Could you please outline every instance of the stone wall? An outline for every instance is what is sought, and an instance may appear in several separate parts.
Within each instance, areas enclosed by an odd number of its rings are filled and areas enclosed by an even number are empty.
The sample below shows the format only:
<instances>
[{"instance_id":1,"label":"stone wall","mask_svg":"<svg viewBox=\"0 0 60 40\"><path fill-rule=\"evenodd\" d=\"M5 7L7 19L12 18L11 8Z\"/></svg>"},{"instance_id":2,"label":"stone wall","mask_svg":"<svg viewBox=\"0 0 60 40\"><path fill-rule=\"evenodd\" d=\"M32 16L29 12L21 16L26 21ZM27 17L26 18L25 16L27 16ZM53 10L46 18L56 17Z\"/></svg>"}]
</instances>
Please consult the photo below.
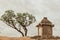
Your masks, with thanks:
<instances>
[{"instance_id":1,"label":"stone wall","mask_svg":"<svg viewBox=\"0 0 60 40\"><path fill-rule=\"evenodd\" d=\"M40 40L60 40L60 39L39 39ZM38 40L38 39L34 39L37 40Z\"/></svg>"},{"instance_id":2,"label":"stone wall","mask_svg":"<svg viewBox=\"0 0 60 40\"><path fill-rule=\"evenodd\" d=\"M45 40L60 40L60 39L42 39Z\"/></svg>"}]
</instances>

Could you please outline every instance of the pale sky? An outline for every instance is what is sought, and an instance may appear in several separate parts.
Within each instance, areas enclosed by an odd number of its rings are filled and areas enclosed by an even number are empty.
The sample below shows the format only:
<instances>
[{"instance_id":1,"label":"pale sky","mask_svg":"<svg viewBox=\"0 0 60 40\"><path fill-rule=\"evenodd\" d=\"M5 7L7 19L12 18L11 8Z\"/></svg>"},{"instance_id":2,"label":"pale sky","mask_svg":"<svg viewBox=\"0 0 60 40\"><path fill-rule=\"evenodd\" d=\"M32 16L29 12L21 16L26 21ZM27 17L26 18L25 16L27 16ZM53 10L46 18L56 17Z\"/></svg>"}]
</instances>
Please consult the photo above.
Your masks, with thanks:
<instances>
[{"instance_id":1,"label":"pale sky","mask_svg":"<svg viewBox=\"0 0 60 40\"><path fill-rule=\"evenodd\" d=\"M36 22L29 26L28 29L28 36L32 36L37 35L37 30L36 25L41 21L43 17L48 17L48 18L52 23L53 21L54 26L55 25L53 29L53 35L56 36L60 36L60 17L59 19L60 15L60 0L0 0L0 16L5 13L3 12L10 9L15 11L15 13L20 12L27 12L35 16L37 20L36 21ZM2 36L6 36L17 37L22 35L16 31L8 26L4 23L1 21L0 22L0 35Z\"/></svg>"}]
</instances>

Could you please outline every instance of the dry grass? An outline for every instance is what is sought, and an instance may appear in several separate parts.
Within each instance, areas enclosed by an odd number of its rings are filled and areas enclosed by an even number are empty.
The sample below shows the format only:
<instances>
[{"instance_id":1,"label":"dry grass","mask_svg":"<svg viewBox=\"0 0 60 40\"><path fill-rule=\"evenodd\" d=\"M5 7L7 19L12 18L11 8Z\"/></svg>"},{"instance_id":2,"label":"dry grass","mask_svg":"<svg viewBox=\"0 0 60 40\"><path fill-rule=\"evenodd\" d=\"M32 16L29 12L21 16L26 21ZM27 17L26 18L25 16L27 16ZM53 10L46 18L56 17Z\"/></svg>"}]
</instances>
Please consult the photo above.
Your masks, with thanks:
<instances>
[{"instance_id":1,"label":"dry grass","mask_svg":"<svg viewBox=\"0 0 60 40\"><path fill-rule=\"evenodd\" d=\"M6 37L0 36L0 40L35 40L28 37Z\"/></svg>"}]
</instances>

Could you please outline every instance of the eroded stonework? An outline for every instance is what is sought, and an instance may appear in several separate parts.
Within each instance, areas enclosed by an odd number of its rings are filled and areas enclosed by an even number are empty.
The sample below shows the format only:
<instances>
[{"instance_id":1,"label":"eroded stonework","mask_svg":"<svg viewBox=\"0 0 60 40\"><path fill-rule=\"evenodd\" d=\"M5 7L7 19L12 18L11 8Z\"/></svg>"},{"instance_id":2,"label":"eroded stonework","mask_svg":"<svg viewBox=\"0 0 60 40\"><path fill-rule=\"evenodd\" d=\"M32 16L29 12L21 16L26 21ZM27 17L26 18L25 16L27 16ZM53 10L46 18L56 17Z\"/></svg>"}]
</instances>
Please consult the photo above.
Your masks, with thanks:
<instances>
[{"instance_id":1,"label":"eroded stonework","mask_svg":"<svg viewBox=\"0 0 60 40\"><path fill-rule=\"evenodd\" d=\"M46 18L48 17L44 17L41 22L37 25L38 29L38 35L42 37L43 38L50 38L54 35L51 34L53 33L52 28L55 26L51 23L53 22L51 22Z\"/></svg>"}]
</instances>

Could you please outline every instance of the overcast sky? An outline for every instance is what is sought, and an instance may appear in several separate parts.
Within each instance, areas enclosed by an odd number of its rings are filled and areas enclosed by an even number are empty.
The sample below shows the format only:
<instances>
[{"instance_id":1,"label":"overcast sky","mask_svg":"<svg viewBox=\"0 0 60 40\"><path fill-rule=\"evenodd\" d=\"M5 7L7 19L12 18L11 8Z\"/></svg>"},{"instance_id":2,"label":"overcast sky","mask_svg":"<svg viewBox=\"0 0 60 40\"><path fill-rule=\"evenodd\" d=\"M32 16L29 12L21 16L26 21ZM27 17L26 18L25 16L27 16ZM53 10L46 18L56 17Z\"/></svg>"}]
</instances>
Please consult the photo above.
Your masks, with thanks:
<instances>
[{"instance_id":1,"label":"overcast sky","mask_svg":"<svg viewBox=\"0 0 60 40\"><path fill-rule=\"evenodd\" d=\"M43 17L46 17L55 25L53 29L53 35L56 36L60 36L60 0L0 0L0 16L5 13L3 12L10 9L15 11L15 13L20 12L27 12L35 16L37 20L37 21L28 27L28 36L32 36L37 35L37 30L36 25L41 21ZM16 36L17 37L21 35L21 34L18 33L18 32L11 28L1 21L0 22L0 33L1 31L0 35L7 36L13 36L11 37Z\"/></svg>"}]
</instances>

